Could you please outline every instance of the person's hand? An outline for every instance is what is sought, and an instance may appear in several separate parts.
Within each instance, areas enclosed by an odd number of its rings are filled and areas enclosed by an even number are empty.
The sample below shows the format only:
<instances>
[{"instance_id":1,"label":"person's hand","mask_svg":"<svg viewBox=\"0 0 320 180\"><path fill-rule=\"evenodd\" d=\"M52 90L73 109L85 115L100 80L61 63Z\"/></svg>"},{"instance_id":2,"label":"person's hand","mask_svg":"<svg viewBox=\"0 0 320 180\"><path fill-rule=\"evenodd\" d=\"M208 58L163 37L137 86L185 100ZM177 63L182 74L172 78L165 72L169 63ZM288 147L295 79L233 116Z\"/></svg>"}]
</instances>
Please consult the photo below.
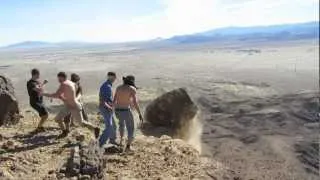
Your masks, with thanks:
<instances>
[{"instance_id":1,"label":"person's hand","mask_svg":"<svg viewBox=\"0 0 320 180\"><path fill-rule=\"evenodd\" d=\"M41 88L37 87L36 89L35 87L35 91L40 95L38 96L42 96L44 92L45 91Z\"/></svg>"},{"instance_id":2,"label":"person's hand","mask_svg":"<svg viewBox=\"0 0 320 180\"><path fill-rule=\"evenodd\" d=\"M113 110L113 106L109 104L105 104L105 107L108 111L112 112Z\"/></svg>"},{"instance_id":3,"label":"person's hand","mask_svg":"<svg viewBox=\"0 0 320 180\"><path fill-rule=\"evenodd\" d=\"M111 112L113 112L114 108L111 106L112 107L108 107L108 110Z\"/></svg>"},{"instance_id":4,"label":"person's hand","mask_svg":"<svg viewBox=\"0 0 320 180\"><path fill-rule=\"evenodd\" d=\"M44 93L42 90L38 89L37 92L39 96L43 96L43 92Z\"/></svg>"},{"instance_id":5,"label":"person's hand","mask_svg":"<svg viewBox=\"0 0 320 180\"><path fill-rule=\"evenodd\" d=\"M144 121L143 117L140 113L139 116L141 127Z\"/></svg>"},{"instance_id":6,"label":"person's hand","mask_svg":"<svg viewBox=\"0 0 320 180\"><path fill-rule=\"evenodd\" d=\"M57 97L63 101L67 100L66 99L63 95L59 95L61 96Z\"/></svg>"}]
</instances>

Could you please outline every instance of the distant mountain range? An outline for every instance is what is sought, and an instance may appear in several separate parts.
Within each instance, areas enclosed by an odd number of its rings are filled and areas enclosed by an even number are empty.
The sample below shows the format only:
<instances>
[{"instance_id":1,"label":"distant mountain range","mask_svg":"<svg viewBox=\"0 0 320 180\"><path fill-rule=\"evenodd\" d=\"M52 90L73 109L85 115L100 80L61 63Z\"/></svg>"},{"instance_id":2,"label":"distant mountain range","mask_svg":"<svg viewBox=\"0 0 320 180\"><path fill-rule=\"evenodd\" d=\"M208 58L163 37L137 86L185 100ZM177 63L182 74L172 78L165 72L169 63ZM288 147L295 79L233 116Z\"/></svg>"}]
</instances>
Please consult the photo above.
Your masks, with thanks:
<instances>
[{"instance_id":1,"label":"distant mountain range","mask_svg":"<svg viewBox=\"0 0 320 180\"><path fill-rule=\"evenodd\" d=\"M4 47L5 48L37 48L49 46L52 46L52 43L45 42L39 41L26 41L22 42L19 43L15 44L14 44Z\"/></svg>"},{"instance_id":2,"label":"distant mountain range","mask_svg":"<svg viewBox=\"0 0 320 180\"><path fill-rule=\"evenodd\" d=\"M279 25L264 26L242 27L233 27L221 28L198 33L187 35L183 35L175 36L171 38L167 39L163 39L159 38L155 40L154 39L149 41L151 43L165 43L166 44L171 43L178 44L193 43L212 42L231 41L229 40L240 41L257 40L272 41L289 40L306 39L310 39L319 38L319 22L308 22L306 23L285 24ZM26 41L20 43L14 44L4 47L0 48L1 49L28 49L39 48L62 47L78 47L89 46L102 45L102 43L69 42L53 43L38 41Z\"/></svg>"},{"instance_id":3,"label":"distant mountain range","mask_svg":"<svg viewBox=\"0 0 320 180\"><path fill-rule=\"evenodd\" d=\"M238 40L242 41L249 40L289 40L300 39L319 38L319 22L308 22L306 23L287 24L279 25L264 26L244 27L231 27L216 29L199 33L192 34L188 35L183 35L175 36L167 40L174 42L183 43L194 43L215 41Z\"/></svg>"},{"instance_id":4,"label":"distant mountain range","mask_svg":"<svg viewBox=\"0 0 320 180\"><path fill-rule=\"evenodd\" d=\"M28 49L45 48L63 47L78 47L92 45L96 45L100 43L95 43L77 42L71 41L67 42L63 42L55 43L40 41L25 41L23 42L22 42L14 44L4 47L2 47L2 49ZM1 46L0 48L1 49Z\"/></svg>"}]
</instances>

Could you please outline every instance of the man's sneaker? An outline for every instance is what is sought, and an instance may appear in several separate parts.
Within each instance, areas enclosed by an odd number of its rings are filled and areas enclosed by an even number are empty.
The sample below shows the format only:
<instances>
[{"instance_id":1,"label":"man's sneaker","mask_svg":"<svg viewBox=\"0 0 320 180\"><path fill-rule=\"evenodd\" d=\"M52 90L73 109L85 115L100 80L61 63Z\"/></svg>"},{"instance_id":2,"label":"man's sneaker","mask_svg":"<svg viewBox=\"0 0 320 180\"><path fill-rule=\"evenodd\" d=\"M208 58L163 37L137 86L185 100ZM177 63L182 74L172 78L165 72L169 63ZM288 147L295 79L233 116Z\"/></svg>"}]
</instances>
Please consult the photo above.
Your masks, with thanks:
<instances>
[{"instance_id":1,"label":"man's sneaker","mask_svg":"<svg viewBox=\"0 0 320 180\"><path fill-rule=\"evenodd\" d=\"M38 132L45 132L45 128L43 127L39 127L37 128Z\"/></svg>"},{"instance_id":2,"label":"man's sneaker","mask_svg":"<svg viewBox=\"0 0 320 180\"><path fill-rule=\"evenodd\" d=\"M43 132L45 132L45 131L44 127L38 127L31 133L35 134Z\"/></svg>"},{"instance_id":3,"label":"man's sneaker","mask_svg":"<svg viewBox=\"0 0 320 180\"><path fill-rule=\"evenodd\" d=\"M118 144L115 140L110 140L109 143L113 145L120 146L121 146L119 142Z\"/></svg>"},{"instance_id":4,"label":"man's sneaker","mask_svg":"<svg viewBox=\"0 0 320 180\"><path fill-rule=\"evenodd\" d=\"M120 146L124 146L123 142L123 138L121 138L120 141L119 145L120 143Z\"/></svg>"},{"instance_id":5,"label":"man's sneaker","mask_svg":"<svg viewBox=\"0 0 320 180\"><path fill-rule=\"evenodd\" d=\"M64 130L63 130L61 134L56 138L59 139L67 137L67 136L69 132L70 131Z\"/></svg>"},{"instance_id":6,"label":"man's sneaker","mask_svg":"<svg viewBox=\"0 0 320 180\"><path fill-rule=\"evenodd\" d=\"M94 130L94 134L96 139L98 139L100 134L100 128L96 127Z\"/></svg>"},{"instance_id":7,"label":"man's sneaker","mask_svg":"<svg viewBox=\"0 0 320 180\"><path fill-rule=\"evenodd\" d=\"M135 152L134 151L130 145L128 145L130 144L126 145L125 152L131 153Z\"/></svg>"}]
</instances>

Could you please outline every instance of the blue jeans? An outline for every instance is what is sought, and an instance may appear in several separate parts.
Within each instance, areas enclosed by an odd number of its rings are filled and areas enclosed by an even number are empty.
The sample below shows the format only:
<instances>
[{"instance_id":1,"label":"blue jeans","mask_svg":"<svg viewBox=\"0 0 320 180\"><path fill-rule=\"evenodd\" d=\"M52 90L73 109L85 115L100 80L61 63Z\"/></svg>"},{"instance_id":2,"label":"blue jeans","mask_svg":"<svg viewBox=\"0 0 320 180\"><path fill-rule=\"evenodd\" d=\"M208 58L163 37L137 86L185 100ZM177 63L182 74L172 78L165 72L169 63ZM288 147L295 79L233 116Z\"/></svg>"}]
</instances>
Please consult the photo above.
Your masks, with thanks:
<instances>
[{"instance_id":1,"label":"blue jeans","mask_svg":"<svg viewBox=\"0 0 320 180\"><path fill-rule=\"evenodd\" d=\"M133 141L134 135L134 119L131 111L128 107L128 109L116 109L115 112L116 116L119 121L119 128L121 139L124 135L124 129L126 126L128 138L128 144L129 144Z\"/></svg>"},{"instance_id":2,"label":"blue jeans","mask_svg":"<svg viewBox=\"0 0 320 180\"><path fill-rule=\"evenodd\" d=\"M101 135L99 139L99 144L101 148L110 138L110 141L115 141L116 139L116 128L117 130L116 124L113 117L113 113L114 112L110 111L104 107L99 107L101 113L104 119L105 127L105 128Z\"/></svg>"}]
</instances>

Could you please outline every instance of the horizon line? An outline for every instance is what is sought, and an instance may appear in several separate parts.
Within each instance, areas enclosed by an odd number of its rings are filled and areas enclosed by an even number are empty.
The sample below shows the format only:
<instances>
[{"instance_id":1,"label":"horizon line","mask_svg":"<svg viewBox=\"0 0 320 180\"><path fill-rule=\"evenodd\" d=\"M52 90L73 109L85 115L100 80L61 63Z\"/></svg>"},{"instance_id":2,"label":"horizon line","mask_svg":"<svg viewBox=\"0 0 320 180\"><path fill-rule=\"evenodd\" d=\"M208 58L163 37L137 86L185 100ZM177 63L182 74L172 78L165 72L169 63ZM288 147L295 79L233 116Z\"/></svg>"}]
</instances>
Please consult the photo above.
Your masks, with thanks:
<instances>
[{"instance_id":1,"label":"horizon line","mask_svg":"<svg viewBox=\"0 0 320 180\"><path fill-rule=\"evenodd\" d=\"M203 33L208 31L212 31L221 29L234 28L247 28L264 27L268 27L286 25L296 25L300 24L317 23L318 23L319 26L319 20L313 20L311 21L296 22L290 23L282 23L266 25L243 26L239 25L235 26L229 25L231 26L226 26L209 29L197 32L185 34L177 34L167 37L161 37L161 36L153 38L144 39L129 41L106 41L102 42L96 41L89 42L91 41L71 40L56 41L36 40L23 40L7 44L1 45L0 44L0 48L4 48L12 46L19 44L30 42L36 42L50 44L55 44L70 43L74 43L93 44L112 44L131 43L149 41L160 39L169 39L178 36L185 36L194 34Z\"/></svg>"}]
</instances>

